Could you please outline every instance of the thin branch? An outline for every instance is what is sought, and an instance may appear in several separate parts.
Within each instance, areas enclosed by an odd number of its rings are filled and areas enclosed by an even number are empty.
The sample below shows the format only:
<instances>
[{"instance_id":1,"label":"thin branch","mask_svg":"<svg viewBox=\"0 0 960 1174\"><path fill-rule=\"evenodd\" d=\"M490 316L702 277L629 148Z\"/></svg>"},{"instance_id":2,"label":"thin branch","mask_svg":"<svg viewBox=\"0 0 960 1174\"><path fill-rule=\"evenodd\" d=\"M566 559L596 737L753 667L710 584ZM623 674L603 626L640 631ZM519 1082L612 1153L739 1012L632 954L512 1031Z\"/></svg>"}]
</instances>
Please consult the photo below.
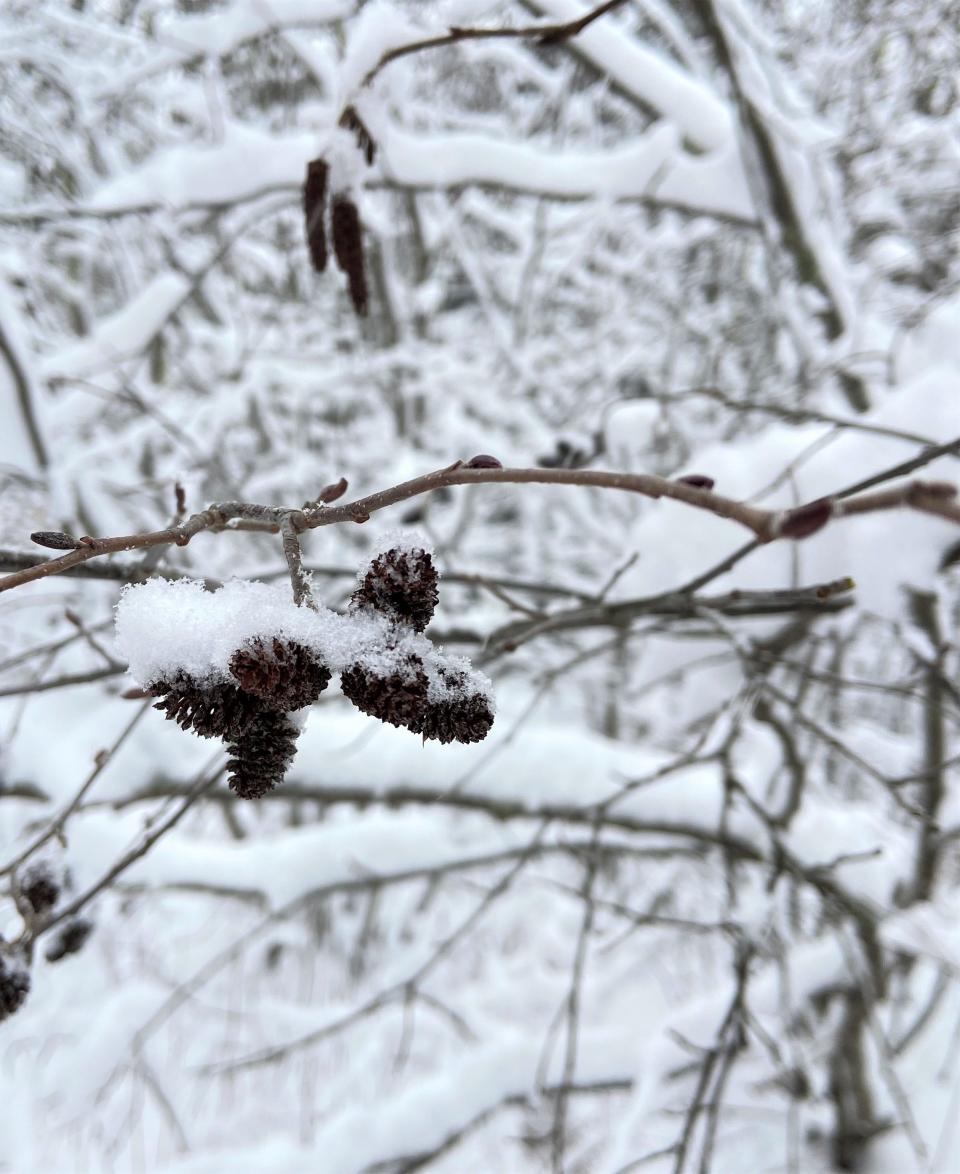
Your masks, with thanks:
<instances>
[{"instance_id":1,"label":"thin branch","mask_svg":"<svg viewBox=\"0 0 960 1174\"><path fill-rule=\"evenodd\" d=\"M542 23L512 28L470 28L455 26L450 28L448 32L396 47L384 53L362 79L361 88L369 86L382 70L394 61L412 54L469 40L490 39L532 39L544 43L558 43L576 36L592 23L625 2L625 0L608 0L582 16L566 22Z\"/></svg>"},{"instance_id":2,"label":"thin branch","mask_svg":"<svg viewBox=\"0 0 960 1174\"><path fill-rule=\"evenodd\" d=\"M787 511L760 509L704 489L656 475L592 470L525 468L471 468L458 461L448 467L374 493L345 505L330 505L302 516L307 529L346 522L363 523L375 512L436 490L458 485L501 484L544 484L614 489L655 499L668 498L734 521L751 531L759 543L803 537L824 525L835 511L837 516L879 511L904 506L931 513L960 524L960 511L954 487L941 482L909 482L898 488L838 503L821 499ZM106 554L165 545L186 545L197 533L224 528L277 532L291 510L252 503L226 502L212 505L178 525L151 532L110 538L80 537L77 548L59 557L13 573L0 580L0 592L65 571ZM927 450L910 465L915 468L960 445L959 440L935 450ZM889 471L870 480L871 485L894 476ZM732 555L729 564L748 552L752 545Z\"/></svg>"},{"instance_id":3,"label":"thin branch","mask_svg":"<svg viewBox=\"0 0 960 1174\"><path fill-rule=\"evenodd\" d=\"M49 462L45 444L36 414L30 378L23 366L12 341L8 336L0 321L0 350L11 373L21 414L37 463L41 469L46 469Z\"/></svg>"},{"instance_id":4,"label":"thin branch","mask_svg":"<svg viewBox=\"0 0 960 1174\"><path fill-rule=\"evenodd\" d=\"M60 834L67 820L78 808L87 794L102 772L133 731L151 703L146 701L137 711L109 748L100 752L96 755L93 768L73 798L64 808L33 841L6 865L0 869L0 876L6 875L17 868L50 839Z\"/></svg>"},{"instance_id":5,"label":"thin branch","mask_svg":"<svg viewBox=\"0 0 960 1174\"><path fill-rule=\"evenodd\" d=\"M45 692L79 685L92 683L123 674L126 670L125 666L119 665L65 675L51 680L28 683L4 688L0 688L0 698Z\"/></svg>"}]
</instances>

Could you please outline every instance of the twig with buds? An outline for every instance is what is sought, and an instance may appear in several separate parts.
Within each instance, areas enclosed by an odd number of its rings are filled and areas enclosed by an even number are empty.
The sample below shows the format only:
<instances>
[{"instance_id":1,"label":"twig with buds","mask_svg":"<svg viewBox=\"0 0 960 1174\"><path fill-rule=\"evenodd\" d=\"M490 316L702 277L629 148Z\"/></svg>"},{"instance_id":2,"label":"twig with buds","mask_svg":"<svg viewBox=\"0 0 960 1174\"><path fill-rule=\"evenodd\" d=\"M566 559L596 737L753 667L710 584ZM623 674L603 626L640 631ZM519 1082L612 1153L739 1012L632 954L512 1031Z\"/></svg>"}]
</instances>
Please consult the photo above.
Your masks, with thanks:
<instances>
[{"instance_id":1,"label":"twig with buds","mask_svg":"<svg viewBox=\"0 0 960 1174\"><path fill-rule=\"evenodd\" d=\"M807 537L835 518L904 507L929 513L960 525L960 508L956 487L946 482L915 480L881 491L850 496L841 493L787 510L762 509L724 496L702 486L708 479L701 476L671 479L656 475L582 469L503 468L488 457L454 464L341 505L326 504L346 490L344 481L330 487L303 511L238 501L218 503L176 525L152 532L105 538L82 537L62 556L18 570L0 579L0 593L66 571L91 559L123 551L167 545L187 545L194 536L202 532L240 529L276 533L291 527L286 520L296 517L298 531L347 522L364 523L376 512L421 495L457 485L506 484L550 484L621 490L654 499L667 498L739 523L761 543ZM934 449L910 462L913 469L954 447L959 441ZM885 478L879 473L869 484L877 484Z\"/></svg>"}]
</instances>

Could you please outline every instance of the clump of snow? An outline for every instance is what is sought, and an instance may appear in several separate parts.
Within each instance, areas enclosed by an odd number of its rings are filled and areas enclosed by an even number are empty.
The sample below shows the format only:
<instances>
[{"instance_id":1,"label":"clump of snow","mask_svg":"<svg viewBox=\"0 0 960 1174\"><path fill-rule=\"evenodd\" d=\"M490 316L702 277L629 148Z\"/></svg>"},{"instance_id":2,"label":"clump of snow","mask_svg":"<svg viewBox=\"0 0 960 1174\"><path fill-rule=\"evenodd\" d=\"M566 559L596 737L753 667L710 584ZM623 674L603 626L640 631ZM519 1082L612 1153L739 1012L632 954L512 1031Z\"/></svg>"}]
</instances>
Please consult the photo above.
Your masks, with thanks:
<instances>
[{"instance_id":1,"label":"clump of snow","mask_svg":"<svg viewBox=\"0 0 960 1174\"><path fill-rule=\"evenodd\" d=\"M423 552L431 556L436 552L433 543L419 532L401 529L394 529L384 533L374 545L370 553L371 560L391 550L397 550L404 553L412 553Z\"/></svg>"},{"instance_id":2,"label":"clump of snow","mask_svg":"<svg viewBox=\"0 0 960 1174\"><path fill-rule=\"evenodd\" d=\"M230 681L229 661L236 650L253 639L278 637L295 641L311 649L333 671L341 670L387 642L392 626L386 618L365 613L345 617L324 608L316 610L295 606L285 585L232 581L212 593L198 581L153 579L124 589L117 605L115 626L118 651L128 662L131 674L142 685L149 685L182 671L199 681Z\"/></svg>"},{"instance_id":3,"label":"clump of snow","mask_svg":"<svg viewBox=\"0 0 960 1174\"><path fill-rule=\"evenodd\" d=\"M89 336L68 345L46 359L42 365L42 374L48 379L85 377L139 353L160 330L186 297L191 288L189 280L180 274L169 272L153 277L143 289L118 310L100 321Z\"/></svg>"},{"instance_id":4,"label":"clump of snow","mask_svg":"<svg viewBox=\"0 0 960 1174\"><path fill-rule=\"evenodd\" d=\"M352 26L340 74L341 102L348 102L354 98L364 79L385 54L398 47L422 39L423 33L390 4L377 0L364 6Z\"/></svg>"},{"instance_id":5,"label":"clump of snow","mask_svg":"<svg viewBox=\"0 0 960 1174\"><path fill-rule=\"evenodd\" d=\"M492 683L465 658L447 656L425 636L368 609L342 615L320 606L316 609L294 605L286 585L234 580L211 592L199 581L154 579L124 588L116 608L115 632L119 654L127 661L132 676L144 687L184 673L199 682L231 682L230 661L237 650L257 638L291 640L309 648L333 672L356 666L377 677L414 677L421 667L428 680L430 702L451 702L481 696L492 706ZM410 536L400 538L412 551L424 548Z\"/></svg>"},{"instance_id":6,"label":"clump of snow","mask_svg":"<svg viewBox=\"0 0 960 1174\"><path fill-rule=\"evenodd\" d=\"M428 681L427 697L430 704L456 703L479 697L486 701L491 712L495 712L492 683L486 675L474 668L467 658L458 656L440 656L431 648L431 654L424 659L424 671Z\"/></svg>"}]
</instances>

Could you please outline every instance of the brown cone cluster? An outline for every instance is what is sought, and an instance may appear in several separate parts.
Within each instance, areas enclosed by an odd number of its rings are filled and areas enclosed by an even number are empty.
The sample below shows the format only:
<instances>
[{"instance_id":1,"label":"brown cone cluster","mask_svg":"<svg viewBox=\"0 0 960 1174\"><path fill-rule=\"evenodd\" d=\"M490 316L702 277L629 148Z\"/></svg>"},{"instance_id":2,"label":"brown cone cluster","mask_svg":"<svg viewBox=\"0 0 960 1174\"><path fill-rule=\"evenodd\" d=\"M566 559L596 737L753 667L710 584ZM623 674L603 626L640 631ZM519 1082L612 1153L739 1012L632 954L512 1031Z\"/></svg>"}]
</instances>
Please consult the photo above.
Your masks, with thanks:
<instances>
[{"instance_id":1,"label":"brown cone cluster","mask_svg":"<svg viewBox=\"0 0 960 1174\"><path fill-rule=\"evenodd\" d=\"M354 609L366 609L378 612L397 622L408 624L417 632L422 632L431 620L438 602L438 576L430 554L422 549L393 548L379 555L371 564L362 581L352 596L351 605Z\"/></svg>"},{"instance_id":2,"label":"brown cone cluster","mask_svg":"<svg viewBox=\"0 0 960 1174\"><path fill-rule=\"evenodd\" d=\"M23 1004L30 990L30 975L23 969L12 965L0 954L0 1021L15 1013Z\"/></svg>"},{"instance_id":3,"label":"brown cone cluster","mask_svg":"<svg viewBox=\"0 0 960 1174\"><path fill-rule=\"evenodd\" d=\"M403 651L399 642L412 631L421 634L432 619L438 600L438 576L430 554L422 549L395 547L375 557L350 600L352 609L380 613L395 625L394 653L377 662L353 665L341 673L342 692L358 709L384 722L444 743L455 741L470 743L482 740L490 730L494 716L487 694L471 679L468 672L428 647L422 655L414 651Z\"/></svg>"},{"instance_id":4,"label":"brown cone cluster","mask_svg":"<svg viewBox=\"0 0 960 1174\"><path fill-rule=\"evenodd\" d=\"M342 693L363 712L382 721L441 742L475 743L486 737L495 718L485 682L464 660L447 658L422 636L438 604L438 575L429 552L414 546L396 546L378 555L367 568L352 597L350 608L356 617L376 615L388 620L375 653L341 670ZM295 755L298 728L289 714L313 703L328 685L332 673L311 648L294 640L259 636L236 649L229 660L230 681L199 681L182 671L148 686L143 693L159 698L154 707L183 728L204 737L221 737L228 748L228 783L238 797L257 800L281 783ZM40 885L37 900L45 899Z\"/></svg>"},{"instance_id":5,"label":"brown cone cluster","mask_svg":"<svg viewBox=\"0 0 960 1174\"><path fill-rule=\"evenodd\" d=\"M198 682L181 672L171 681L156 681L147 692L162 699L154 706L182 727L204 737L221 737L228 746L228 784L240 798L258 798L281 782L295 754L298 731L287 715L291 711L300 709L314 702L330 681L331 673L309 648L294 641L256 638L235 651L230 661L230 671L238 684L222 682Z\"/></svg>"}]
</instances>

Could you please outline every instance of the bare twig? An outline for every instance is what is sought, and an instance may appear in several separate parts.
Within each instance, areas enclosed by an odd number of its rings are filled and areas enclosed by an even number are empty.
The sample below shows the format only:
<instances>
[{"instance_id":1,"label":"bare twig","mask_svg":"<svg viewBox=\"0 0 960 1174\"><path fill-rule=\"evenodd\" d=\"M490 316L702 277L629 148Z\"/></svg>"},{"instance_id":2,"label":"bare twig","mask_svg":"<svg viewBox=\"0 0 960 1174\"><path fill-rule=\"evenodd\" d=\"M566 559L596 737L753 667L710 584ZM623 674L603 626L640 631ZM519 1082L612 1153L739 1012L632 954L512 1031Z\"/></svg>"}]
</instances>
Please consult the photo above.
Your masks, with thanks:
<instances>
[{"instance_id":1,"label":"bare twig","mask_svg":"<svg viewBox=\"0 0 960 1174\"><path fill-rule=\"evenodd\" d=\"M766 543L785 537L801 538L826 524L832 514L850 515L907 506L960 523L960 510L953 487L940 482L910 482L898 488L838 503L815 501L787 511L760 509L706 490L660 476L591 470L527 468L470 468L457 464L413 479L340 506L334 504L309 515L300 513L306 528L349 522L365 523L373 513L418 496L451 486L489 484L545 484L614 489L656 499L665 497L739 523L754 534L757 542ZM77 548L61 556L13 573L0 580L0 592L59 573L106 554L165 545L186 545L197 533L224 528L278 532L290 509L242 502L216 503L178 525L152 532L109 538L80 537ZM928 450L911 467L917 467L943 453ZM753 545L734 554L722 567L728 566L752 549ZM871 485L890 478L890 473L871 479ZM714 568L709 577L723 572ZM944 449L960 446L959 440Z\"/></svg>"},{"instance_id":2,"label":"bare twig","mask_svg":"<svg viewBox=\"0 0 960 1174\"><path fill-rule=\"evenodd\" d=\"M4 867L0 869L0 876L8 874L22 864L35 852L53 837L59 835L68 819L78 808L99 776L133 731L151 703L146 701L137 711L120 733L110 748L102 751L96 756L93 768L73 798L36 838Z\"/></svg>"},{"instance_id":3,"label":"bare twig","mask_svg":"<svg viewBox=\"0 0 960 1174\"><path fill-rule=\"evenodd\" d=\"M496 27L480 28L452 27L445 33L396 47L384 53L362 79L361 87L369 86L381 71L394 61L412 54L469 40L490 39L530 39L546 43L558 43L576 36L592 23L625 2L625 0L608 0L578 18L564 22L542 23L512 28Z\"/></svg>"}]
</instances>

